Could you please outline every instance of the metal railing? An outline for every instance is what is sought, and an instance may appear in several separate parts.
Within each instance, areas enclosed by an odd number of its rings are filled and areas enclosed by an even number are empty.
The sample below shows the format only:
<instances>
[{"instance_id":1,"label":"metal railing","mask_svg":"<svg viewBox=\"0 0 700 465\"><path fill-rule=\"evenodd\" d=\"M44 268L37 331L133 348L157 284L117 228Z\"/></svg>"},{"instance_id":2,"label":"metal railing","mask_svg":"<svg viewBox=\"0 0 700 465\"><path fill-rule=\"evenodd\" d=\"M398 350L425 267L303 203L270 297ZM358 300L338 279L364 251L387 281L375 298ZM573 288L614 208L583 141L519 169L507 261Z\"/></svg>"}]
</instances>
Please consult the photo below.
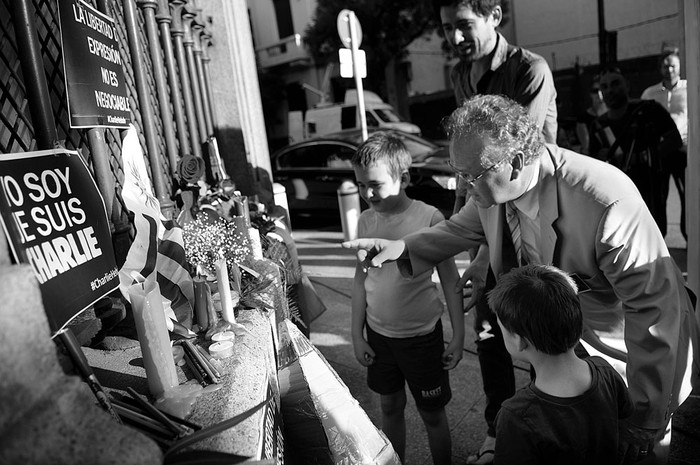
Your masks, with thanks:
<instances>
[{"instance_id":1,"label":"metal railing","mask_svg":"<svg viewBox=\"0 0 700 465\"><path fill-rule=\"evenodd\" d=\"M201 144L213 135L213 115L206 48L212 44L212 37L192 0L88 0L91 5L115 19L133 124L137 130L156 195L167 218L176 214L171 196L176 180L176 163L185 154L202 155ZM57 3L64 0L0 0L0 154L38 150L59 146L79 151L87 161L104 198L115 234L132 234L127 214L120 193L124 176L121 158L122 131L111 128L70 129L63 67Z\"/></svg>"}]
</instances>

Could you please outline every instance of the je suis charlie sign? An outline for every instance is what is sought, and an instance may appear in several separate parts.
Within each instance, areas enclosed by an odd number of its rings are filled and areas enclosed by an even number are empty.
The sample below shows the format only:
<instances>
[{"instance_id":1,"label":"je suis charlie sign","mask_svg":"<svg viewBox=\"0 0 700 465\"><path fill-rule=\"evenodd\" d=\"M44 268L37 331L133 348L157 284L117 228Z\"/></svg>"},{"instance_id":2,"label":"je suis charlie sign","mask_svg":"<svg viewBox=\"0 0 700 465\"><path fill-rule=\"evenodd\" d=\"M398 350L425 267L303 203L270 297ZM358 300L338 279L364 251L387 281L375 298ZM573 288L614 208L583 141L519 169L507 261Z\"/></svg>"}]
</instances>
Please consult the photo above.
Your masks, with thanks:
<instances>
[{"instance_id":1,"label":"je suis charlie sign","mask_svg":"<svg viewBox=\"0 0 700 465\"><path fill-rule=\"evenodd\" d=\"M59 149L43 151L6 154L0 157L0 218L16 261L31 264L39 283L44 305L52 331L57 331L84 309L118 287L119 279L111 239L109 223L101 195L84 161L77 152Z\"/></svg>"},{"instance_id":2,"label":"je suis charlie sign","mask_svg":"<svg viewBox=\"0 0 700 465\"><path fill-rule=\"evenodd\" d=\"M75 128L100 126L128 128L131 119L131 115L118 41L114 20L80 0L58 0L65 79L67 89L70 126Z\"/></svg>"}]
</instances>

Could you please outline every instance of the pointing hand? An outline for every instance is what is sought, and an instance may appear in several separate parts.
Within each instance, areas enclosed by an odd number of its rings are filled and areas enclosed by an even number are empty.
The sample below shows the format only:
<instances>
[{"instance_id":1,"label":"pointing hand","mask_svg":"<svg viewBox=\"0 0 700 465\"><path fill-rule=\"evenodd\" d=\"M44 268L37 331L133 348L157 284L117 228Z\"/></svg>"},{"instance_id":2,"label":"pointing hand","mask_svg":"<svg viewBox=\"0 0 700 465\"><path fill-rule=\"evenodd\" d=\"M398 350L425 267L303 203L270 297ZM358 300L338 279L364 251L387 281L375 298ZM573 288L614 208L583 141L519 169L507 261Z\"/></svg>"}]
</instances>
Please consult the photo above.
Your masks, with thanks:
<instances>
[{"instance_id":1,"label":"pointing hand","mask_svg":"<svg viewBox=\"0 0 700 465\"><path fill-rule=\"evenodd\" d=\"M359 239L343 242L341 247L357 249L357 258L365 270L369 268L378 268L387 261L391 261L396 260L404 254L406 247L404 241L400 240L393 241L389 240L368 238L369 239Z\"/></svg>"}]
</instances>

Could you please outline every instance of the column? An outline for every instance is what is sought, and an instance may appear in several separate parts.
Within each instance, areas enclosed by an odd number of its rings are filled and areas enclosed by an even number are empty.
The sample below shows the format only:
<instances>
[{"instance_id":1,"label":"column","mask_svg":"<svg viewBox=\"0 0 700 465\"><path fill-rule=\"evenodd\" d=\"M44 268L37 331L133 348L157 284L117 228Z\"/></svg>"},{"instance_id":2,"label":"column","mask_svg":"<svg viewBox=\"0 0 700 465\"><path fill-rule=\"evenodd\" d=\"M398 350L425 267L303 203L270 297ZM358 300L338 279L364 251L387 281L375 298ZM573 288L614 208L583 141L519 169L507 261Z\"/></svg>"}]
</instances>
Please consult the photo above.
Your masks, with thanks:
<instances>
[{"instance_id":1,"label":"column","mask_svg":"<svg viewBox=\"0 0 700 465\"><path fill-rule=\"evenodd\" d=\"M206 92L205 96L209 103L210 114L210 118L212 125L212 135L213 133L213 128L217 126L217 122L213 96L211 86L211 82L209 68L209 64L211 60L207 51L208 47L212 45L211 34L205 29L201 36L202 62L203 63L202 72L204 78L203 81L206 87Z\"/></svg>"},{"instance_id":2,"label":"column","mask_svg":"<svg viewBox=\"0 0 700 465\"><path fill-rule=\"evenodd\" d=\"M167 155L170 163L170 174L175 175L177 166L178 158L177 146L173 124L173 116L170 109L170 102L168 96L168 86L166 82L164 66L159 43L158 32L155 15L156 9L158 4L156 0L137 0L137 4L142 11L144 16L154 77L159 103Z\"/></svg>"},{"instance_id":3,"label":"column","mask_svg":"<svg viewBox=\"0 0 700 465\"><path fill-rule=\"evenodd\" d=\"M212 136L213 134L213 127L211 117L211 113L206 85L204 75L202 54L203 56L201 38L206 28L198 24L193 24L194 52L194 59L197 73L199 89L202 105L203 114L207 137Z\"/></svg>"},{"instance_id":4,"label":"column","mask_svg":"<svg viewBox=\"0 0 700 465\"><path fill-rule=\"evenodd\" d=\"M168 190L164 179L159 156L155 123L155 117L150 99L146 75L145 56L141 48L138 31L137 11L133 0L123 0L124 15L136 86L145 139L151 168L151 173L155 194L159 201L161 210L168 219L174 215L174 203L170 200Z\"/></svg>"},{"instance_id":5,"label":"column","mask_svg":"<svg viewBox=\"0 0 700 465\"><path fill-rule=\"evenodd\" d=\"M171 34L173 42L175 56L179 70L179 75L188 129L189 130L190 142L193 156L202 157L200 138L195 113L187 63L186 63L183 39L184 33L184 28L182 16L186 0L170 0L170 7L172 19Z\"/></svg>"},{"instance_id":6,"label":"column","mask_svg":"<svg viewBox=\"0 0 700 465\"><path fill-rule=\"evenodd\" d=\"M686 208L687 216L686 221L688 237L687 252L688 285L697 295L700 291L700 164L700 160L697 156L700 152L700 126L692 119L700 113L700 44L697 39L697 31L700 24L700 3L694 0L684 0L682 12L684 20L685 42L685 65L687 81L688 115L691 123L688 127L688 165L686 171Z\"/></svg>"},{"instance_id":7,"label":"column","mask_svg":"<svg viewBox=\"0 0 700 465\"><path fill-rule=\"evenodd\" d=\"M199 79L197 75L197 69L194 56L194 44L195 34L193 31L193 26L198 28L194 8L185 8L182 15L184 30L184 40L183 42L191 86L193 96L193 100L200 138L200 143L205 141L208 136L205 122L199 83Z\"/></svg>"},{"instance_id":8,"label":"column","mask_svg":"<svg viewBox=\"0 0 700 465\"><path fill-rule=\"evenodd\" d=\"M187 130L183 105L183 98L179 87L177 63L176 64L171 37L170 25L172 20L168 4L168 0L158 0L158 7L156 17L159 26L161 42L170 90L170 95L179 144L179 151L180 157L191 152L190 144L187 136Z\"/></svg>"}]
</instances>

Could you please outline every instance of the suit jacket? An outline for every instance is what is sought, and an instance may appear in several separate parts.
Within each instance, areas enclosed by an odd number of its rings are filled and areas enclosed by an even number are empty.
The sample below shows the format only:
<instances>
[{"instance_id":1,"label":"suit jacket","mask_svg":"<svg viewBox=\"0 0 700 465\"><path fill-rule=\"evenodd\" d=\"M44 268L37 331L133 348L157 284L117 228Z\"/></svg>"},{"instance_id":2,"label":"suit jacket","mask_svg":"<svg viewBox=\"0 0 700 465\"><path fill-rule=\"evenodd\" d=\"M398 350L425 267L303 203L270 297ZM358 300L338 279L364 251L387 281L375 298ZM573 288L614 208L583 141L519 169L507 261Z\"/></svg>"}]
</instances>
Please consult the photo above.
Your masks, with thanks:
<instances>
[{"instance_id":1,"label":"suit jacket","mask_svg":"<svg viewBox=\"0 0 700 465\"><path fill-rule=\"evenodd\" d=\"M680 271L671 257L661 234L636 187L625 174L609 164L548 144L541 154L538 183L540 207L539 214L541 233L538 244L543 264L552 264L581 278L591 290L580 294L584 323L583 340L590 352L604 355L627 381L635 410L630 422L638 427L654 429L665 427L676 408L691 392L691 382L698 374L698 329L691 300ZM502 245L505 223L502 204L483 210L470 201L450 219L406 237L408 259L400 259L399 268L406 274L418 273L457 253L487 242L490 250L490 264L497 277L504 271Z\"/></svg>"}]
</instances>

